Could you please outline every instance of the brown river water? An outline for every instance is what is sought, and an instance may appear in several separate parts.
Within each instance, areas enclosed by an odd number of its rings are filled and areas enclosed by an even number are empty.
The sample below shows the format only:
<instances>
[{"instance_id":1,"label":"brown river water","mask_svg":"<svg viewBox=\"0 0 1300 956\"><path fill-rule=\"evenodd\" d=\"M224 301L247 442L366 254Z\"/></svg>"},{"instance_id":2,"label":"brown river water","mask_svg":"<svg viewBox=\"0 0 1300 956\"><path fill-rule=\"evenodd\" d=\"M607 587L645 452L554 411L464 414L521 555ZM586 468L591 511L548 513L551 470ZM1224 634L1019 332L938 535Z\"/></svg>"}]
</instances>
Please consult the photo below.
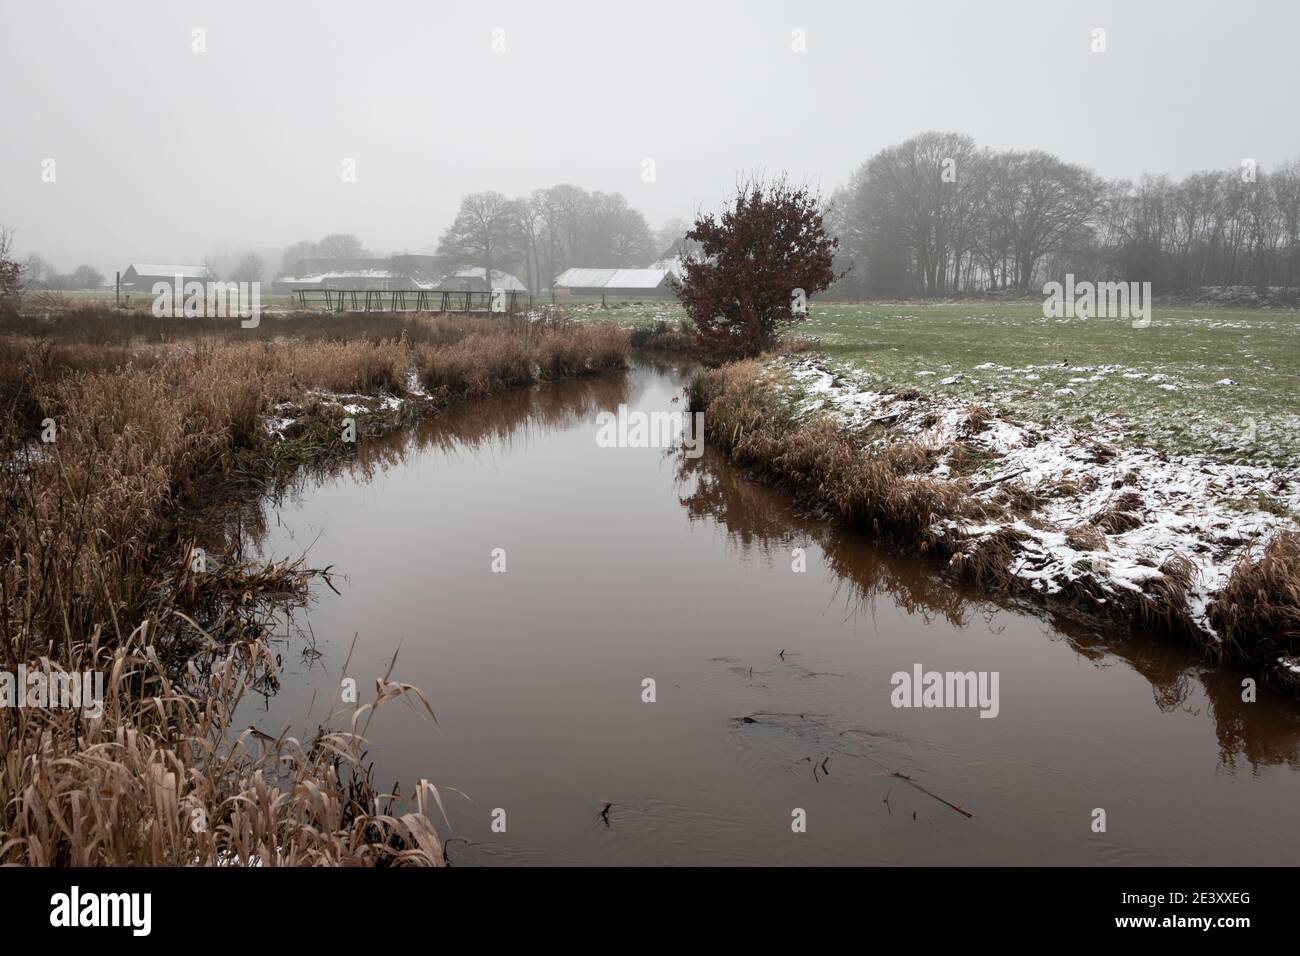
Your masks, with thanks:
<instances>
[{"instance_id":1,"label":"brown river water","mask_svg":"<svg viewBox=\"0 0 1300 956\"><path fill-rule=\"evenodd\" d=\"M264 505L264 525L251 542L263 557L307 557L311 567L333 566L339 595L323 585L276 646L283 662L278 694L248 703L239 717L266 732L308 735L323 721L346 727L340 680L355 677L364 703L397 653L393 678L420 686L437 714L437 725L398 704L382 709L369 729L376 785L408 791L422 777L440 787L451 826L437 820L452 865L565 864L1291 864L1300 859L1300 706L1261 687L1257 703L1241 701L1241 673L1213 668L1180 646L1075 626L1023 608L1001 606L946 579L934 565L802 516L792 500L751 480L710 451L695 460L665 448L597 447L597 412L684 410L684 370L640 364L625 376L543 386L458 409L403 434L362 445L355 461L324 475L305 476L282 500ZM891 676L923 670L998 673L997 717L981 719L978 707L894 707ZM505 573L493 571L494 548L505 550ZM806 572L793 571L795 548L804 548ZM1095 809L1105 810L1105 832L1094 832ZM643 701L644 680L654 680L655 701Z\"/></svg>"}]
</instances>

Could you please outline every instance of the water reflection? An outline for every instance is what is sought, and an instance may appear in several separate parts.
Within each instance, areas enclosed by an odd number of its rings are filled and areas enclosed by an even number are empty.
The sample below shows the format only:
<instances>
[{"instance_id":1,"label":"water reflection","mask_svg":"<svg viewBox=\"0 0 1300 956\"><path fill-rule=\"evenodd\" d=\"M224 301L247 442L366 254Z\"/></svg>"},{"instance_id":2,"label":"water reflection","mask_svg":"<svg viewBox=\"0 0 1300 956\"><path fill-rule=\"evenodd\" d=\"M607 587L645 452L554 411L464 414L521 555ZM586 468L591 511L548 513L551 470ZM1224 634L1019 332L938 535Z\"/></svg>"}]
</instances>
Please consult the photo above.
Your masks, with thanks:
<instances>
[{"instance_id":1,"label":"water reflection","mask_svg":"<svg viewBox=\"0 0 1300 956\"><path fill-rule=\"evenodd\" d=\"M789 562L792 548L812 542L823 551L849 615L870 610L882 599L928 621L942 620L954 628L966 628L975 618L991 626L1000 610L1013 609L1038 614L1049 624L1054 638L1064 639L1074 651L1100 668L1123 663L1150 681L1154 705L1163 713L1181 709L1197 712L1192 701L1199 687L1217 730L1220 763L1234 768L1243 760L1252 767L1285 764L1296 767L1300 758L1300 709L1292 702L1261 690L1258 701L1248 703L1242 699L1242 679L1252 676L1248 671L1209 665L1194 653L1161 637L1149 637L1103 622L1089 623L1013 599L995 600L937 569L923 558L901 559L859 535L800 512L798 506L747 476L713 452L695 460L676 455L679 499L691 522L709 520L723 528L740 553L773 562Z\"/></svg>"},{"instance_id":2,"label":"water reflection","mask_svg":"<svg viewBox=\"0 0 1300 956\"><path fill-rule=\"evenodd\" d=\"M482 861L629 862L960 862L973 854L1001 862L1115 861L1126 848L1084 841L1067 816L1076 801L1130 800L1129 819L1142 827L1141 859L1228 861L1284 852L1266 823L1300 796L1300 779L1268 770L1298 766L1300 707L1261 689L1259 703L1242 703L1239 672L1215 669L1186 648L996 600L949 578L932 563L897 553L821 520L708 451L699 459L656 449L602 450L594 444L598 411L680 408L681 371L643 366L625 376L555 384L455 409L408 431L364 443L352 457L302 472L237 528L247 551L280 558L300 555L349 576L340 596L322 589L310 614L283 621L285 660L279 691L258 716L270 733L326 720L345 658L364 679L383 672L400 642L399 677L424 688L440 715L434 742L393 725L380 731L387 779L435 778L492 806L527 806L547 821L513 841L495 841L473 810L451 811ZM1003 670L1003 691L1018 697L994 722L891 709L887 677L894 667L937 658ZM934 818L934 832L895 829L912 816L868 757L915 774L976 813L976 820ZM816 798L838 841L788 845L788 807ZM512 567L505 579L488 572L487 551L507 543ZM648 710L639 702L639 681L658 674L662 704ZM1194 826L1196 813L1234 821L1208 837ZM792 547L809 554L808 575L789 574ZM589 826L601 805L612 800L615 826ZM807 772L833 748L829 779ZM1170 816L1164 805L1182 801L1192 816ZM774 804L787 822L767 832ZM774 715L756 725L736 721L754 713ZM321 657L297 662L302 646ZM1231 784L1259 777L1246 791Z\"/></svg>"}]
</instances>

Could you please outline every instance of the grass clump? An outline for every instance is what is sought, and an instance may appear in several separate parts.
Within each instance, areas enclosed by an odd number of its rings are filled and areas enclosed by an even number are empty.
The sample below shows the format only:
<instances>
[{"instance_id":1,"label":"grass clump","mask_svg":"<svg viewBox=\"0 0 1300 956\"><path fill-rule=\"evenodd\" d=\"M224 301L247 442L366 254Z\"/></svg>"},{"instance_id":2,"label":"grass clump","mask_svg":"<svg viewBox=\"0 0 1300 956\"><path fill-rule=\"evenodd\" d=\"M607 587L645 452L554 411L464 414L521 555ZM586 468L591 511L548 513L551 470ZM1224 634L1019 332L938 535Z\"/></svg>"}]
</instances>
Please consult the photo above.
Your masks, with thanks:
<instances>
[{"instance_id":1,"label":"grass clump","mask_svg":"<svg viewBox=\"0 0 1300 956\"><path fill-rule=\"evenodd\" d=\"M1216 628L1238 655L1256 659L1284 656L1293 657L1300 655L1300 532L1283 532L1271 539L1263 548L1250 551L1242 557L1234 568L1227 585L1210 605L1209 614Z\"/></svg>"}]
</instances>

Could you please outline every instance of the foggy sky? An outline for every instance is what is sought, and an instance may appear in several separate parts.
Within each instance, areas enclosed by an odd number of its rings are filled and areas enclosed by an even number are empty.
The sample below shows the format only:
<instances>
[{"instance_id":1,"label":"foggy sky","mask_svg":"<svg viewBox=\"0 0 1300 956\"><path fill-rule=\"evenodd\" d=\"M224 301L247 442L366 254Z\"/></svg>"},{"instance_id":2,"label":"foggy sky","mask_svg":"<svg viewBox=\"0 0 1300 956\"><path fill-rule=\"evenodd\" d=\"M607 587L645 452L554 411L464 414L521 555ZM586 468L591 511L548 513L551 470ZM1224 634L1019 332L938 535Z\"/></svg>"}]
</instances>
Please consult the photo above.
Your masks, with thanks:
<instances>
[{"instance_id":1,"label":"foggy sky","mask_svg":"<svg viewBox=\"0 0 1300 956\"><path fill-rule=\"evenodd\" d=\"M667 219L717 207L746 170L787 171L830 192L875 151L929 128L968 133L983 147L1044 149L1110 177L1236 167L1247 156L1267 169L1300 153L1299 3L1190 0L987 2L720 2L713 0L638 2L264 2L0 0L0 65L5 92L0 120L0 223L15 227L18 255L38 252L64 271L86 261L110 275L133 261L194 262L219 249L264 251L274 272L281 245L338 231L355 232L374 252L430 252L466 192L493 189L514 196L560 182L624 194L656 229ZM1089 51L1094 27L1106 29L1107 53ZM357 182L340 181L343 158L356 160ZM56 183L40 181L45 158L56 160ZM194 28L206 30L206 53L191 51ZM806 53L791 51L794 29L806 30ZM641 180L646 158L655 162L656 182ZM491 50L495 29L504 30L505 52Z\"/></svg>"}]
</instances>

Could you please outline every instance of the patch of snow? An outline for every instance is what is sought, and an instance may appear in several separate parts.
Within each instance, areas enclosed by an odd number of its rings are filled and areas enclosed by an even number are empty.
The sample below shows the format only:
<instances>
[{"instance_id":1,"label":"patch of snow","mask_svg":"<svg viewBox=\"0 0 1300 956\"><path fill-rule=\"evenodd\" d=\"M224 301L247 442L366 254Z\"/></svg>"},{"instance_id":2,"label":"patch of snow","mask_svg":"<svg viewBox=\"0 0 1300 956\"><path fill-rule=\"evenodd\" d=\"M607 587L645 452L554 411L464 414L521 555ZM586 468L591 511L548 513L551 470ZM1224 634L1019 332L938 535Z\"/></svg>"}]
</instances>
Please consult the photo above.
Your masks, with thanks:
<instances>
[{"instance_id":1,"label":"patch of snow","mask_svg":"<svg viewBox=\"0 0 1300 956\"><path fill-rule=\"evenodd\" d=\"M1208 634L1216 637L1206 612L1211 599L1226 585L1234 566L1249 546L1261 544L1281 531L1300 531L1300 474L1189 455L1167 455L1138 445L1115 416L1098 416L1084 428L1061 423L1042 425L989 412L977 428L970 426L972 403L939 394L908 400L895 392L872 389L864 373L813 358L779 360L775 365L798 389L800 414L830 413L851 429L883 428L882 434L870 433L867 446L907 440L943 453L929 477L947 479L953 476L945 451L958 443L995 457L967 477L975 500L991 503L1008 486L1019 485L1038 501L1031 524L1013 514L997 520L943 519L931 530L953 532L971 544L1008 528L1020 538L1011 572L1036 591L1051 595L1080 582L1102 596L1142 591L1145 583L1161 576L1160 565L1176 555L1190 560L1195 571L1186 595L1188 616ZM1116 506L1120 494L1134 494L1139 504L1126 510L1136 525L1127 531L1105 534L1105 551L1078 550L1067 541L1067 533Z\"/></svg>"}]
</instances>

